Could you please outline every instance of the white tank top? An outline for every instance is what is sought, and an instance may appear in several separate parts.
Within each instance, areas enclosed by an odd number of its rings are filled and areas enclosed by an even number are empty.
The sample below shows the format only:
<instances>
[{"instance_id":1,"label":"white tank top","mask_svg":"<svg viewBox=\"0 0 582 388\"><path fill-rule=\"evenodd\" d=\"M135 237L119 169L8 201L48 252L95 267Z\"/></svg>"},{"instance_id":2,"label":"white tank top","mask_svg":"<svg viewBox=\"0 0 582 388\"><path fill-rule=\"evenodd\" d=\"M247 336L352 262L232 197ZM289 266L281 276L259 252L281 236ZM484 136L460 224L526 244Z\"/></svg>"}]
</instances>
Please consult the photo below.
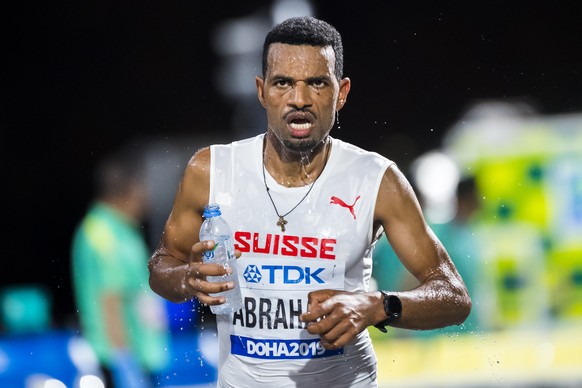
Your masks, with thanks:
<instances>
[{"instance_id":1,"label":"white tank top","mask_svg":"<svg viewBox=\"0 0 582 388\"><path fill-rule=\"evenodd\" d=\"M379 186L384 172L392 162L376 153L366 151L337 139L331 139L332 145L327 164L308 195L295 209L285 216L287 222L284 233L277 224L278 217L265 188L262 159L264 133L255 137L224 145L211 145L210 203L218 203L235 236L235 247L243 252L238 262L239 278L244 300L244 308L235 314L217 316L219 343L219 366L218 387L376 387L376 358L368 332L362 332L354 342L339 350L325 350L319 343L319 338L308 333L299 317L307 308L308 291L327 288L361 292L368 291L372 268L372 251L375 241L373 234L373 216ZM310 186L288 188L280 185L265 171L266 181L279 214L286 214L305 196Z\"/></svg>"}]
</instances>

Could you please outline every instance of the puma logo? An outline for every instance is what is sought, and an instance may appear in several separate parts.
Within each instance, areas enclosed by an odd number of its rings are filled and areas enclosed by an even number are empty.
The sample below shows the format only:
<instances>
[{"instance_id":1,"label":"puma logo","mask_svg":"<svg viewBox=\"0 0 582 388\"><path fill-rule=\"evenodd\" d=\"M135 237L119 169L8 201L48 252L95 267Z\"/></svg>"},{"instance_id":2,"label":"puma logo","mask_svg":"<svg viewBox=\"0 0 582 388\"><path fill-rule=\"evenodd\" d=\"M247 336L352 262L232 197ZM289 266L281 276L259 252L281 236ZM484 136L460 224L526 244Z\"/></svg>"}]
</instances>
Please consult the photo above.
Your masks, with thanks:
<instances>
[{"instance_id":1,"label":"puma logo","mask_svg":"<svg viewBox=\"0 0 582 388\"><path fill-rule=\"evenodd\" d=\"M347 208L350 211L355 221L356 217L354 210L355 203L360 199L360 195L359 194L352 205L350 205L346 204L343 200L335 196L332 196L331 199L330 203L339 205L339 206Z\"/></svg>"}]
</instances>

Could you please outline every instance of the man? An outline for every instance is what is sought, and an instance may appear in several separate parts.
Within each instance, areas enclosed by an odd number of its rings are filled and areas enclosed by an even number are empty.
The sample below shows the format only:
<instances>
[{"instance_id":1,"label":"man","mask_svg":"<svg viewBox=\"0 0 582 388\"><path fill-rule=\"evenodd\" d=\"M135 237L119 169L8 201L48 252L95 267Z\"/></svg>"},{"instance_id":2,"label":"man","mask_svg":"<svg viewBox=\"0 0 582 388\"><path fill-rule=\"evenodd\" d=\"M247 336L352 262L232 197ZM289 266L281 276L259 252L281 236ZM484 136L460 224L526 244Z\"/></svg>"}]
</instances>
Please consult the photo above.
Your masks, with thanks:
<instances>
[{"instance_id":1,"label":"man","mask_svg":"<svg viewBox=\"0 0 582 388\"><path fill-rule=\"evenodd\" d=\"M75 232L72 245L72 275L81 331L96 353L103 368L108 387L144 388L153 386L152 374L163 368L168 360L167 348L169 339L164 301L147 287L148 273L146 265L149 255L149 249L140 228L148 207L148 202L142 162L131 149L123 149L101 160L95 172L95 199Z\"/></svg>"},{"instance_id":2,"label":"man","mask_svg":"<svg viewBox=\"0 0 582 388\"><path fill-rule=\"evenodd\" d=\"M225 145L216 145L199 150L188 164L158 248L150 260L150 285L156 292L174 302L185 301L193 297L209 305L222 304L225 298L208 296L234 287L230 282L209 283L204 278L225 274L225 269L216 265L202 263L201 254L214 246L212 242L197 240L204 204L218 202L232 228L239 257L239 278L245 302L243 309L231 315L217 316L219 343L219 387L284 386L376 387L376 359L367 328L376 324L384 331L384 325L413 329L429 329L462 323L469 313L471 302L464 284L444 248L427 226L409 183L393 163L380 155L366 151L329 136L338 111L344 106L351 86L350 78L343 77L343 50L340 34L329 24L311 17L289 19L274 27L265 39L263 51L263 76L256 78L258 97L267 114L268 126L266 134ZM398 293L369 291L373 245L383 230L402 261L421 284L417 289Z\"/></svg>"}]
</instances>

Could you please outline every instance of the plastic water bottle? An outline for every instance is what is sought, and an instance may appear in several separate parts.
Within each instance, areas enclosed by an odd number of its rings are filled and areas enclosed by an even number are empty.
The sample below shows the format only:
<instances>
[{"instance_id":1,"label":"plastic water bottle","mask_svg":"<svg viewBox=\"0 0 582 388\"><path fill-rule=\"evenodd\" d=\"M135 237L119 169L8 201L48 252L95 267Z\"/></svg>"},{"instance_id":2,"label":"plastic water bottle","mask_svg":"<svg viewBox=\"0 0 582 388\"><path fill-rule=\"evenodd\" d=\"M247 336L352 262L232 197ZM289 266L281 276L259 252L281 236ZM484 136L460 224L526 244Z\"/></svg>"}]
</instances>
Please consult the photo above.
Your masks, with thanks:
<instances>
[{"instance_id":1,"label":"plastic water bottle","mask_svg":"<svg viewBox=\"0 0 582 388\"><path fill-rule=\"evenodd\" d=\"M200 229L199 237L200 241L211 240L216 243L213 249L205 252L203 258L204 262L222 264L225 268L232 267L232 273L221 276L208 276L207 281L233 281L235 285L233 289L214 294L209 294L212 296L222 296L226 298L225 304L210 306L211 311L215 314L227 314L238 311L243 305L240 288L238 280L237 261L234 251L234 245L231 230L227 222L221 217L222 213L218 204L208 204L204 209L203 217L205 218Z\"/></svg>"}]
</instances>

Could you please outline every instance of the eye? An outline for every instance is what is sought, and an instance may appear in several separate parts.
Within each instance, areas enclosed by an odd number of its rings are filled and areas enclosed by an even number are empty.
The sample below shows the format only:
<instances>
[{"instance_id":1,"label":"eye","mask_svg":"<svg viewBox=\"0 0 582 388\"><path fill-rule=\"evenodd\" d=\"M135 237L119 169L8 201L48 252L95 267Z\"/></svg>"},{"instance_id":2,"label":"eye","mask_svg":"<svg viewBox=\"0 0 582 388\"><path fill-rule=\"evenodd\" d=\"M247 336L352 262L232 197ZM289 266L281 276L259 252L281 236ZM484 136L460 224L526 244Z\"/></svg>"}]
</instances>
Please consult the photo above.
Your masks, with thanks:
<instances>
[{"instance_id":1,"label":"eye","mask_svg":"<svg viewBox=\"0 0 582 388\"><path fill-rule=\"evenodd\" d=\"M281 88L290 87L291 85L291 81L287 79L277 79L273 81L274 86Z\"/></svg>"},{"instance_id":2,"label":"eye","mask_svg":"<svg viewBox=\"0 0 582 388\"><path fill-rule=\"evenodd\" d=\"M310 80L309 85L317 89L320 89L326 87L328 83L323 79L321 78L317 78Z\"/></svg>"}]
</instances>

